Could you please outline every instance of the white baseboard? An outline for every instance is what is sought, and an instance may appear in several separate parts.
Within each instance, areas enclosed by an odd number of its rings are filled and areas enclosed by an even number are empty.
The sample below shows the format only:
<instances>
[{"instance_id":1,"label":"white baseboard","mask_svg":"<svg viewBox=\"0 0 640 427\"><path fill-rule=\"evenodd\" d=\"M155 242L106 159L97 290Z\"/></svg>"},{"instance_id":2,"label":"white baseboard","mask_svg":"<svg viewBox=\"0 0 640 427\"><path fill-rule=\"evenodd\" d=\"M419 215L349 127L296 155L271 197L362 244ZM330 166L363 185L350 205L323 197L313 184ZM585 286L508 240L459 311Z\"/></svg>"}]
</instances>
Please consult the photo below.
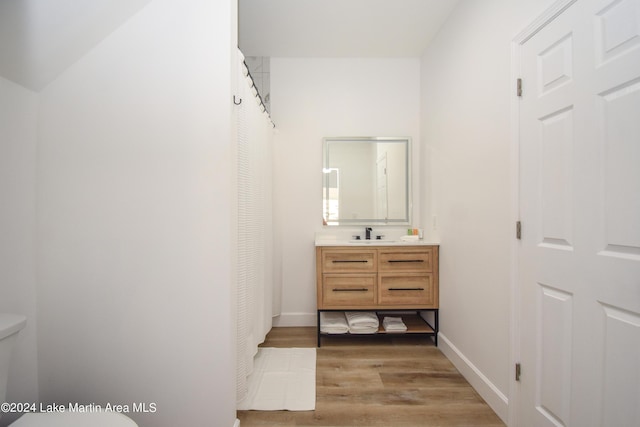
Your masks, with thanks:
<instances>
[{"instance_id":1,"label":"white baseboard","mask_svg":"<svg viewBox=\"0 0 640 427\"><path fill-rule=\"evenodd\" d=\"M273 327L298 327L317 326L317 313L283 313L273 318Z\"/></svg>"},{"instance_id":2,"label":"white baseboard","mask_svg":"<svg viewBox=\"0 0 640 427\"><path fill-rule=\"evenodd\" d=\"M445 335L438 333L438 347L443 353L454 365L501 419L506 425L508 418L508 398L467 358L462 354L458 348L449 341Z\"/></svg>"}]
</instances>

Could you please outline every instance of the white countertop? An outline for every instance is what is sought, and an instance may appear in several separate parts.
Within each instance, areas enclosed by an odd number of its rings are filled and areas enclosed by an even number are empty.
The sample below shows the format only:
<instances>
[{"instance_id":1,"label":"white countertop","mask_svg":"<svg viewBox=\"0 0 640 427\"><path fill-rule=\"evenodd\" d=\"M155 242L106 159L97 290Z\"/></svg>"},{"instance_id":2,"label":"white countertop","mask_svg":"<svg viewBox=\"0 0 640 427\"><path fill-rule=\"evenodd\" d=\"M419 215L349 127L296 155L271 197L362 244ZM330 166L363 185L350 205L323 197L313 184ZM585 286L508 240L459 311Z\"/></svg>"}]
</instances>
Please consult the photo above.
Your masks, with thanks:
<instances>
[{"instance_id":1,"label":"white countertop","mask_svg":"<svg viewBox=\"0 0 640 427\"><path fill-rule=\"evenodd\" d=\"M407 246L439 246L438 242L426 240L409 240L405 241L401 240L349 240L349 241L333 239L315 239L315 246L336 246L355 247L378 246L400 246L398 247Z\"/></svg>"}]
</instances>

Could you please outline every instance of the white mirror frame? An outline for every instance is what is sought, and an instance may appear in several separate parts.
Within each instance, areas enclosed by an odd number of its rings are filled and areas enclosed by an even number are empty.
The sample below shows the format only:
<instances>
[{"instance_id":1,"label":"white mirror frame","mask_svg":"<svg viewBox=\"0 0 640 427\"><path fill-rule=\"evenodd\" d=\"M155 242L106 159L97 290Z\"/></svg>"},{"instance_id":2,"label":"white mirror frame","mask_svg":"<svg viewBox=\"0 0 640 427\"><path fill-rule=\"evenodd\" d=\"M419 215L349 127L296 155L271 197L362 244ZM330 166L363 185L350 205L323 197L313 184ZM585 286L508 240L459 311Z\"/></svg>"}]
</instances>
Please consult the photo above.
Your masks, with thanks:
<instances>
[{"instance_id":1,"label":"white mirror frame","mask_svg":"<svg viewBox=\"0 0 640 427\"><path fill-rule=\"evenodd\" d=\"M411 137L385 137L375 136L373 137L331 137L323 138L322 213L324 224L329 226L352 225L411 225L412 196L411 187ZM378 178L387 173L387 167L378 165L385 160L389 153L391 158L388 168L398 170L404 166L404 174L389 174L390 178L384 176L384 184L377 185ZM344 165L350 161L344 158L336 160L336 149L350 152L352 164L364 167L353 174L353 167L346 171ZM404 156L397 152L380 151L382 147L393 147L387 144L401 144L404 148ZM352 160L359 155L365 158L373 158L371 162ZM386 199L382 201L383 197L376 197L377 193L386 194ZM344 210L351 211L349 215L343 215ZM377 148L372 151L367 145ZM345 184L346 180L353 185ZM379 215L374 212L384 212Z\"/></svg>"}]
</instances>

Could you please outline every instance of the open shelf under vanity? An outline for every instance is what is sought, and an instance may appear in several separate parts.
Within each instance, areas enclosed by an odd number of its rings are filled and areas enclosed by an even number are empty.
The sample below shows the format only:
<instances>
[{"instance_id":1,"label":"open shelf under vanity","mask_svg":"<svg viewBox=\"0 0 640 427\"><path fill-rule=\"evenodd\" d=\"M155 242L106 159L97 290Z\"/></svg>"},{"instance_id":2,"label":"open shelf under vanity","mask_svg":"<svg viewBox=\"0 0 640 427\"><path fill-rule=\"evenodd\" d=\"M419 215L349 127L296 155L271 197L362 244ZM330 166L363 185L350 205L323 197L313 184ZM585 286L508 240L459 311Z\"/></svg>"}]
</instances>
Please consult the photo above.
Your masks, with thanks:
<instances>
[{"instance_id":1,"label":"open shelf under vanity","mask_svg":"<svg viewBox=\"0 0 640 427\"><path fill-rule=\"evenodd\" d=\"M322 309L317 311L317 346L321 348L321 341L322 337L331 337L358 338L375 337L376 335L387 336L404 336L409 335L433 337L435 346L438 346L438 335L439 309L402 310L369 310L365 309L361 310L348 310ZM320 325L321 312L345 312L347 311L369 311L376 312L379 320L379 326L376 333L353 334L348 332L344 333L329 333L321 332ZM383 328L383 320L385 316L400 317L407 328L407 331L388 331ZM433 320L426 320L420 314L420 312L429 312L433 313Z\"/></svg>"}]
</instances>

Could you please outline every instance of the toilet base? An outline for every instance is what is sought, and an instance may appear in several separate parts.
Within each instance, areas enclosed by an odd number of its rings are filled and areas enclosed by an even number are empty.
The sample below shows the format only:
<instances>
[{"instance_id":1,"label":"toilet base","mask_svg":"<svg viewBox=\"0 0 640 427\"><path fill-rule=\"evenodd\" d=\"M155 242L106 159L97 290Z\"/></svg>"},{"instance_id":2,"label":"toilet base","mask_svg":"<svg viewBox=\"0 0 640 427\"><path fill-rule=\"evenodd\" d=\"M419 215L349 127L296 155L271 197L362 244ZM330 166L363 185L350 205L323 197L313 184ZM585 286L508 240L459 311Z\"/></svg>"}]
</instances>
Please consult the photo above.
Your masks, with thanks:
<instances>
[{"instance_id":1,"label":"toilet base","mask_svg":"<svg viewBox=\"0 0 640 427\"><path fill-rule=\"evenodd\" d=\"M63 412L59 413L28 413L24 415L11 424L10 427L138 427L134 421L122 414L111 412L92 412L88 413L68 412Z\"/></svg>"}]
</instances>

